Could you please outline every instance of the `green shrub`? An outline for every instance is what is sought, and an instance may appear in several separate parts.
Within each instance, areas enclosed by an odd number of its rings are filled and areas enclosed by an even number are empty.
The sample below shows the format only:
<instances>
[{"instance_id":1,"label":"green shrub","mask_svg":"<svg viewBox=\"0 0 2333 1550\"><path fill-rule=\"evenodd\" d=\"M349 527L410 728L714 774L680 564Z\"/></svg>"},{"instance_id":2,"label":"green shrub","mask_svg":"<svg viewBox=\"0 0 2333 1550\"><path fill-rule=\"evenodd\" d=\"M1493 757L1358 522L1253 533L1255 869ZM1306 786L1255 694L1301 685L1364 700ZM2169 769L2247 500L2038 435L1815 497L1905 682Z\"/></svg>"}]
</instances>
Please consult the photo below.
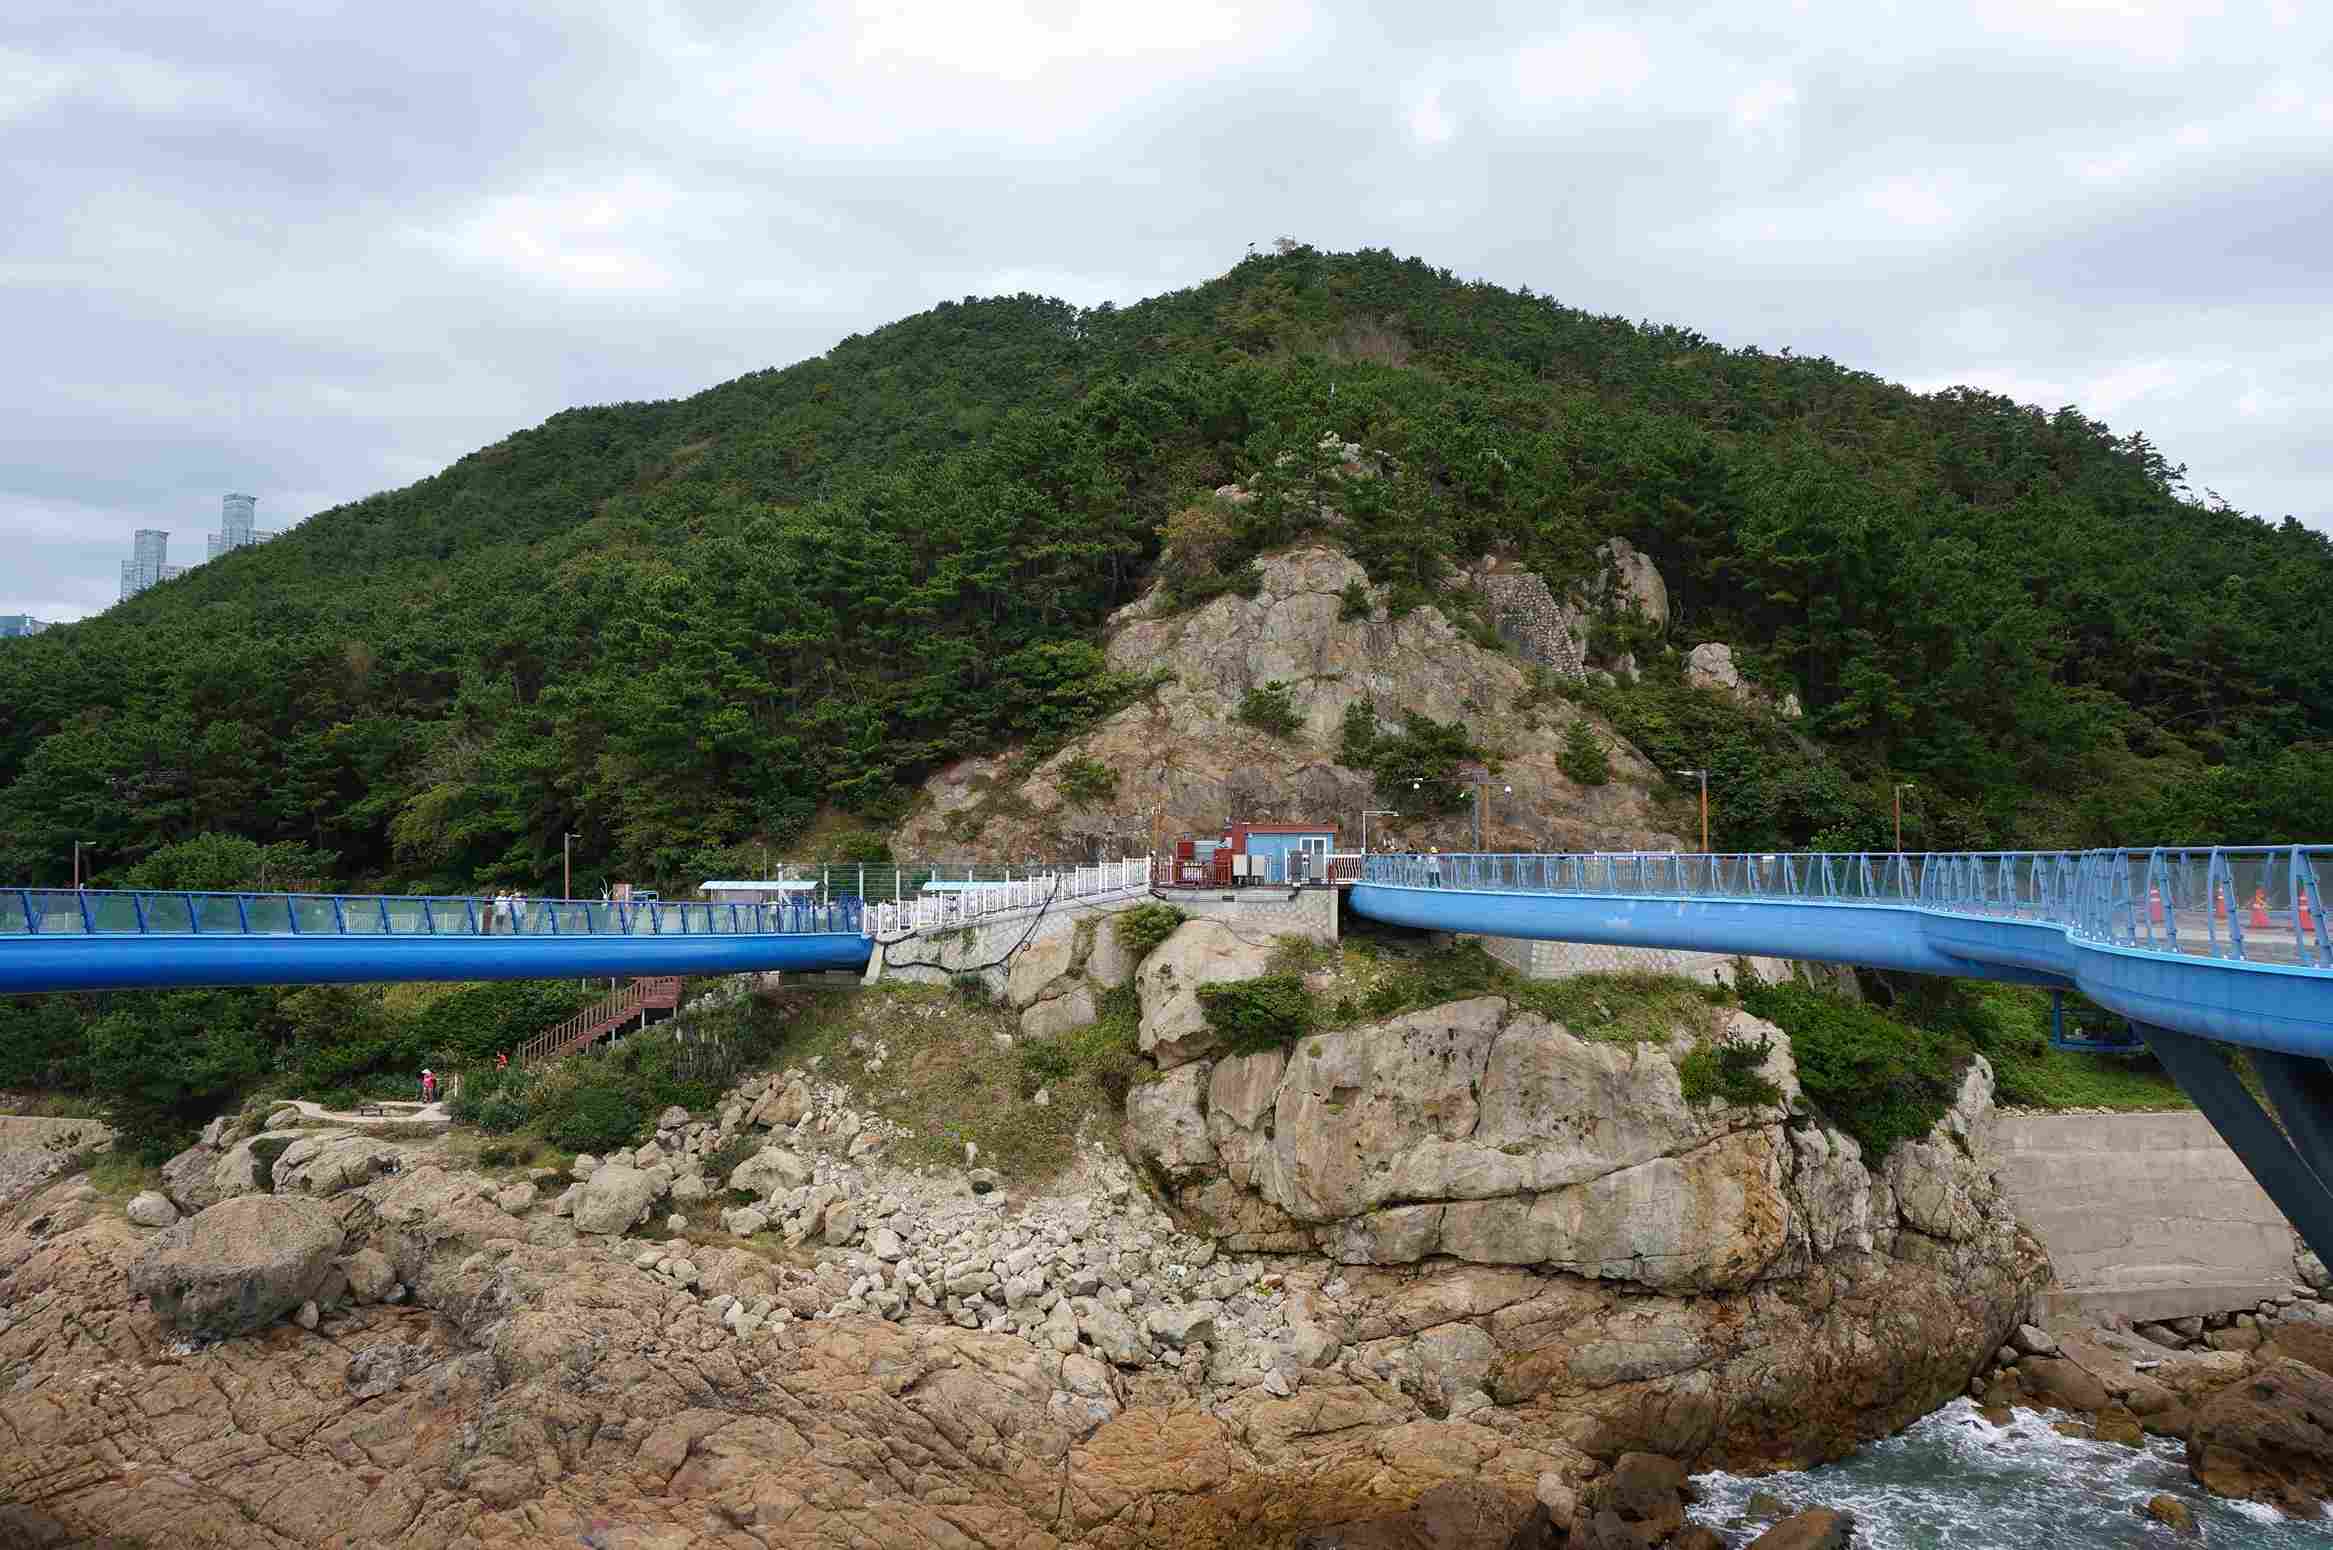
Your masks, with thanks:
<instances>
[{"instance_id":1,"label":"green shrub","mask_svg":"<svg viewBox=\"0 0 2333 1550\"><path fill-rule=\"evenodd\" d=\"M1610 783L1612 771L1608 750L1584 717L1576 717L1566 729L1564 742L1557 761L1559 770L1578 785L1594 787Z\"/></svg>"},{"instance_id":2,"label":"green shrub","mask_svg":"<svg viewBox=\"0 0 2333 1550\"><path fill-rule=\"evenodd\" d=\"M703 1165L705 1177L717 1188L722 1188L735 1168L759 1152L763 1144L762 1137L749 1133L739 1135L724 1144L706 1157Z\"/></svg>"},{"instance_id":3,"label":"green shrub","mask_svg":"<svg viewBox=\"0 0 2333 1550\"><path fill-rule=\"evenodd\" d=\"M569 1151L602 1153L628 1145L644 1124L646 1114L636 1095L620 1087L596 1083L574 1084L550 1093L548 1107L538 1116L544 1133L552 1143Z\"/></svg>"},{"instance_id":4,"label":"green shrub","mask_svg":"<svg viewBox=\"0 0 2333 1550\"><path fill-rule=\"evenodd\" d=\"M1774 1048L1771 1039L1727 1039L1702 1043L1686 1055L1678 1066L1683 1095L1690 1104L1700 1105L1716 1102L1745 1107L1764 1107L1782 1102L1783 1090L1763 1075L1761 1069Z\"/></svg>"},{"instance_id":5,"label":"green shrub","mask_svg":"<svg viewBox=\"0 0 2333 1550\"><path fill-rule=\"evenodd\" d=\"M1339 594L1340 605L1338 618L1341 623L1368 619L1372 613L1372 603L1367 586L1357 579L1348 582Z\"/></svg>"},{"instance_id":6,"label":"green shrub","mask_svg":"<svg viewBox=\"0 0 2333 1550\"><path fill-rule=\"evenodd\" d=\"M1339 764L1357 770L1373 770L1379 736L1379 727L1373 706L1366 700L1357 700L1347 705L1342 717L1337 758Z\"/></svg>"},{"instance_id":7,"label":"green shrub","mask_svg":"<svg viewBox=\"0 0 2333 1550\"><path fill-rule=\"evenodd\" d=\"M1117 793L1119 781L1118 773L1098 759L1081 755L1065 760L1057 774L1056 783L1063 797L1074 807L1095 808L1108 803Z\"/></svg>"},{"instance_id":8,"label":"green shrub","mask_svg":"<svg viewBox=\"0 0 2333 1550\"><path fill-rule=\"evenodd\" d=\"M1745 1009L1781 1028L1790 1037L1802 1089L1812 1102L1862 1145L1866 1164L1875 1168L1898 1141L1923 1138L1947 1110L1974 1050L1966 1036L1905 1023L1866 1006L1797 983L1746 986L1741 995Z\"/></svg>"},{"instance_id":9,"label":"green shrub","mask_svg":"<svg viewBox=\"0 0 2333 1550\"><path fill-rule=\"evenodd\" d=\"M1112 920L1112 928L1120 945L1138 960L1146 956L1165 941L1188 916L1181 909L1162 903L1147 903L1120 913Z\"/></svg>"},{"instance_id":10,"label":"green shrub","mask_svg":"<svg viewBox=\"0 0 2333 1550\"><path fill-rule=\"evenodd\" d=\"M1243 981L1199 987L1197 995L1207 1021L1234 1054L1250 1054L1291 1045L1311 1026L1313 1006L1300 978L1287 974L1268 974Z\"/></svg>"},{"instance_id":11,"label":"green shrub","mask_svg":"<svg viewBox=\"0 0 2333 1550\"><path fill-rule=\"evenodd\" d=\"M1236 714L1236 719L1274 736L1289 737L1303 725L1303 719L1293 705L1292 686L1280 680L1273 680L1245 692Z\"/></svg>"}]
</instances>

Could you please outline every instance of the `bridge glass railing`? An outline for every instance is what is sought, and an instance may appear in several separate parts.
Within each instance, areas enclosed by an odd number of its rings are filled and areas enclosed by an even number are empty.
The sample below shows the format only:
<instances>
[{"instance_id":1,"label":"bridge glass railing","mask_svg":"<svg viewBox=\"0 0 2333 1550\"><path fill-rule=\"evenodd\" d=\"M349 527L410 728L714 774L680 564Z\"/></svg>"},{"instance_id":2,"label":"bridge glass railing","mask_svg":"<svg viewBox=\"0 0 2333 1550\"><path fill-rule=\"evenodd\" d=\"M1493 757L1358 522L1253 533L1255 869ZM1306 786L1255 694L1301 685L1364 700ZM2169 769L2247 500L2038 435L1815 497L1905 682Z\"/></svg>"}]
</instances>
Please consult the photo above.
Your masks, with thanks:
<instances>
[{"instance_id":1,"label":"bridge glass railing","mask_svg":"<svg viewBox=\"0 0 2333 1550\"><path fill-rule=\"evenodd\" d=\"M1676 853L1454 854L1369 856L1360 865L1362 883L1391 886L1570 895L1846 904L1899 904L1937 912L2061 926L2077 939L2151 951L2333 970L2333 927L2326 921L2320 879L2333 882L2333 847L2286 846L2048 852L1680 854Z\"/></svg>"},{"instance_id":2,"label":"bridge glass railing","mask_svg":"<svg viewBox=\"0 0 2333 1550\"><path fill-rule=\"evenodd\" d=\"M142 935L255 936L680 936L862 932L867 920L855 899L761 904L640 903L534 900L517 907L480 898L365 895L302 895L140 890L0 889L0 938L32 936L124 937Z\"/></svg>"}]
</instances>

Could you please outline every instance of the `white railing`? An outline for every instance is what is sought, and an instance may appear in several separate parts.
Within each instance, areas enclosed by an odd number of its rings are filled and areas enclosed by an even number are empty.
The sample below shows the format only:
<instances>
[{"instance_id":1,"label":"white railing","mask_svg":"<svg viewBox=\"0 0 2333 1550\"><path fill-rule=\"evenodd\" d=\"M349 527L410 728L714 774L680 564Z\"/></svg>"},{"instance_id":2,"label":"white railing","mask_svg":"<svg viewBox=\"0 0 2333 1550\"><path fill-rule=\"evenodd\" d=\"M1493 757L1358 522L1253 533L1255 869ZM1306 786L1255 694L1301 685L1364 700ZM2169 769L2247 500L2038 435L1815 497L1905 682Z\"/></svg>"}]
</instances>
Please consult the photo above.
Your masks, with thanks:
<instances>
[{"instance_id":1,"label":"white railing","mask_svg":"<svg viewBox=\"0 0 2333 1550\"><path fill-rule=\"evenodd\" d=\"M1153 859L1148 856L1071 867L1006 881L967 883L952 891L927 893L894 903L867 903L862 916L863 931L884 941L915 933L959 928L1012 911L1149 892Z\"/></svg>"}]
</instances>

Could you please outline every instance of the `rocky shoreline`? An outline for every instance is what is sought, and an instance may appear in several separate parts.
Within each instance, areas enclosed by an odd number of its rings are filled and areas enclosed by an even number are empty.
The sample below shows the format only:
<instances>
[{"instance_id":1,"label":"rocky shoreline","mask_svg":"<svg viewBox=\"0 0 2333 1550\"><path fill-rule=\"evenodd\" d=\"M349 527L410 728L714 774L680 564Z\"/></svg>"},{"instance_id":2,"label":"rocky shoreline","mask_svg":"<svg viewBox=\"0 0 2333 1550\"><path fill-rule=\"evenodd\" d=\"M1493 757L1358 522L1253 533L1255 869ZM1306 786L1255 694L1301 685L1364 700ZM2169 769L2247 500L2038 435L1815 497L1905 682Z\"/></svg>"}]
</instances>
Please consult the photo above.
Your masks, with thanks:
<instances>
[{"instance_id":1,"label":"rocky shoreline","mask_svg":"<svg viewBox=\"0 0 2333 1550\"><path fill-rule=\"evenodd\" d=\"M0 1422L12 1440L0 1497L62 1530L149 1535L158 1543L479 1545L622 1544L1267 1544L1402 1515L1438 1484L1484 1489L1581 1544L1625 1456L1735 1469L1808 1465L1903 1426L1960 1391L2022 1319L2047 1263L2002 1206L1977 1155L1991 1088L1980 1065L1936 1134L1872 1170L1798 1098L1787 1038L1751 1026L1782 1099L1761 1109L1685 1103L1672 1046L1594 1044L1485 997L1322 1037L1280 1063L1193 1055L1135 1092L1123 1147L1091 1136L1068 1173L1039 1190L969 1168L915 1171L884 1160L896 1129L852 1096L880 1047L750 1081L705 1115L672 1110L633 1152L522 1175L463 1167L450 1143L221 1120L135 1214L68 1179L11 1205L0 1233ZM1438 1136L1442 1184L1535 1233L1520 1250L1492 1230L1401 1243L1365 1223L1405 1209L1372 1184L1378 1165L1421 1155L1421 1124ZM1314 1136L1294 1112L1340 1086L1349 1122ZM1198 1089L1225 1094L1192 1120L1174 1107ZM1320 1163L1273 1174L1283 1144Z\"/></svg>"}]
</instances>

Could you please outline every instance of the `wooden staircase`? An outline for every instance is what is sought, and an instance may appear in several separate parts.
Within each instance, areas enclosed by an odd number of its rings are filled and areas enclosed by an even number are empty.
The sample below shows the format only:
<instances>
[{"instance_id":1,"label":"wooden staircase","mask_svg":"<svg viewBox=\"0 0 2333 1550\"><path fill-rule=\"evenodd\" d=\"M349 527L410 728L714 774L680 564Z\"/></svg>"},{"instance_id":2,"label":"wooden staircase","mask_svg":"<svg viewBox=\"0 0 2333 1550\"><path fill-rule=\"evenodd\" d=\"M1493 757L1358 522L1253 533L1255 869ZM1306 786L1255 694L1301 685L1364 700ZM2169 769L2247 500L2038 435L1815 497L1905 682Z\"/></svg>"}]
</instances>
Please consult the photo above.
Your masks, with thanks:
<instances>
[{"instance_id":1,"label":"wooden staircase","mask_svg":"<svg viewBox=\"0 0 2333 1550\"><path fill-rule=\"evenodd\" d=\"M517 1051L513 1063L521 1067L550 1065L650 1012L670 1012L678 1008L682 982L680 977L635 978L629 985L526 1041Z\"/></svg>"}]
</instances>

